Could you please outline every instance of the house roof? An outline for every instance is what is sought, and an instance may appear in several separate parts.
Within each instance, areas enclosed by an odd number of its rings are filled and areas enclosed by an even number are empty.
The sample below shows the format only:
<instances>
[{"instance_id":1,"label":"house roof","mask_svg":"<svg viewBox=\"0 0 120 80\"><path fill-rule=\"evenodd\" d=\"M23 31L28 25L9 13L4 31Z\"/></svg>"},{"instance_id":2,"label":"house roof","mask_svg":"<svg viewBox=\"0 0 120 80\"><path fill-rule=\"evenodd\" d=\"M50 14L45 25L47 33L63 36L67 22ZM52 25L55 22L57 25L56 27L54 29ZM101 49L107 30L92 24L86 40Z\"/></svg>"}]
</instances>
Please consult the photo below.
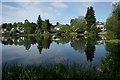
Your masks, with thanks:
<instances>
[{"instance_id":1,"label":"house roof","mask_svg":"<svg viewBox=\"0 0 120 80\"><path fill-rule=\"evenodd\" d=\"M102 22L98 22L95 24L100 25L104 25L104 23Z\"/></svg>"}]
</instances>

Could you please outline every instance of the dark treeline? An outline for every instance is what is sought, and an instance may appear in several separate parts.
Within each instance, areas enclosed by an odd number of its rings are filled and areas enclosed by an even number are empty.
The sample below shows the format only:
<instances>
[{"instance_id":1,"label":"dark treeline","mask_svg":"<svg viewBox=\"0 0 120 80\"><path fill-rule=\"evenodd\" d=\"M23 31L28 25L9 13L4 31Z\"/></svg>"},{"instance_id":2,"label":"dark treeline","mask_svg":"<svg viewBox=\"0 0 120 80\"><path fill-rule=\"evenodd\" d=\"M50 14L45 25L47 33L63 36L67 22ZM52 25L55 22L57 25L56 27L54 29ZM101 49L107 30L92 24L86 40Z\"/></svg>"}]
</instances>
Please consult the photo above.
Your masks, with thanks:
<instances>
[{"instance_id":1,"label":"dark treeline","mask_svg":"<svg viewBox=\"0 0 120 80\"><path fill-rule=\"evenodd\" d=\"M49 20L50 19L42 20L40 15L38 15L38 19L37 19L36 23L30 22L26 19L23 23L21 22L16 23L16 22L12 24L13 23L3 23L2 26L2 32L5 34L6 33L13 36L15 35L24 34L37 34L35 35L39 34L38 35L42 34L57 33L59 35L73 35L71 36L75 35L73 36L80 34L86 34L91 33L96 34L101 31L100 30L100 29L97 28L96 25L95 10L94 12L93 7L89 7L88 6L87 11L85 18L84 16L77 17L79 18L71 19L70 21L70 25L66 24L61 24L58 22L57 21L56 25L51 24ZM64 33L66 34L61 34Z\"/></svg>"}]
</instances>

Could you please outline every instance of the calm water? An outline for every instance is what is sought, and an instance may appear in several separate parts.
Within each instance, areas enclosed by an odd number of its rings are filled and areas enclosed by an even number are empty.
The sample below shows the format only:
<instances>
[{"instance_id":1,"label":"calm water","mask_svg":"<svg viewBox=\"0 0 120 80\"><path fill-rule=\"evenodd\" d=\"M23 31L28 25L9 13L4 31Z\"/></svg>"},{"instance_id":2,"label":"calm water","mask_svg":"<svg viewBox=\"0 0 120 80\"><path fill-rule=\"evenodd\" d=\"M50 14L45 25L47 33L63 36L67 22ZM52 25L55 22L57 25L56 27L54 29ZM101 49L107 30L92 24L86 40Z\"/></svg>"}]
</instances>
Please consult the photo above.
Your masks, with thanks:
<instances>
[{"instance_id":1,"label":"calm water","mask_svg":"<svg viewBox=\"0 0 120 80\"><path fill-rule=\"evenodd\" d=\"M36 65L43 64L41 65L48 64L56 64L60 63L65 64L73 64L71 63L81 64L86 66L91 65L91 64L95 66L99 66L101 62L108 54L106 50L105 40L104 40L101 38L91 37L87 37L71 38L59 37L54 39L51 37L2 37L1 41L2 45L2 60L3 64L15 64L32 65Z\"/></svg>"}]
</instances>

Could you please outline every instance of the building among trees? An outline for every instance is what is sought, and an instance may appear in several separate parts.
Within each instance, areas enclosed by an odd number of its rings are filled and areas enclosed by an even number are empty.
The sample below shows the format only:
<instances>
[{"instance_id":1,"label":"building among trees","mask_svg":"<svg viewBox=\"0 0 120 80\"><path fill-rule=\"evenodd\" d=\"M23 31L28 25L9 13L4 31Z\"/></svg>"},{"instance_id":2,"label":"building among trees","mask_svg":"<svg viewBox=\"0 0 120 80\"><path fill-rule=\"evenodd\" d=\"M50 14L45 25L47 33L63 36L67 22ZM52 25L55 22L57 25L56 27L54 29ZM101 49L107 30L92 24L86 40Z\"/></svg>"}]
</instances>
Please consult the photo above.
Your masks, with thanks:
<instances>
[{"instance_id":1,"label":"building among trees","mask_svg":"<svg viewBox=\"0 0 120 80\"><path fill-rule=\"evenodd\" d=\"M106 31L105 23L101 22L98 21L96 24L97 28L100 28L102 30L100 31L104 31L102 32Z\"/></svg>"}]
</instances>

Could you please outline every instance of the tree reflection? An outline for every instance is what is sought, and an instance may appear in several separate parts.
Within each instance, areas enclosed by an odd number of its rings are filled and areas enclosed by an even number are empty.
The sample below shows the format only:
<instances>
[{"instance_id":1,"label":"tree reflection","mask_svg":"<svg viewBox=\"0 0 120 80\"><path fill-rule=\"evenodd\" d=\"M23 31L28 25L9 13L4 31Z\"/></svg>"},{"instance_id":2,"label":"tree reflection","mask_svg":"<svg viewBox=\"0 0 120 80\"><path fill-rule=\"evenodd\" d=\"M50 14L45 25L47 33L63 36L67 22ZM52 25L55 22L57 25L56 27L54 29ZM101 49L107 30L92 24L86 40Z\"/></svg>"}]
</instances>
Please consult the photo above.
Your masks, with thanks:
<instances>
[{"instance_id":1,"label":"tree reflection","mask_svg":"<svg viewBox=\"0 0 120 80\"><path fill-rule=\"evenodd\" d=\"M97 42L98 38L95 36L89 36L91 37L86 37L86 39L83 37L81 37L77 39L75 39L71 41L71 45L75 50L81 52L79 53L84 53L85 51L87 61L90 61L91 62L94 57L95 48L95 44L97 44Z\"/></svg>"},{"instance_id":2,"label":"tree reflection","mask_svg":"<svg viewBox=\"0 0 120 80\"><path fill-rule=\"evenodd\" d=\"M99 40L98 36L91 36L87 38L87 40L86 44L87 42L85 52L87 60L88 61L90 61L90 63L93 59L94 58L95 46L96 45L98 40Z\"/></svg>"},{"instance_id":3,"label":"tree reflection","mask_svg":"<svg viewBox=\"0 0 120 80\"><path fill-rule=\"evenodd\" d=\"M45 37L36 37L37 42L38 44L37 48L38 48L40 54L41 54L43 47L45 49L49 49L51 42L52 42L51 37L43 38Z\"/></svg>"},{"instance_id":4,"label":"tree reflection","mask_svg":"<svg viewBox=\"0 0 120 80\"><path fill-rule=\"evenodd\" d=\"M91 41L89 38L87 41L87 46L85 50L85 54L86 54L87 61L90 61L91 62L94 57L95 46Z\"/></svg>"},{"instance_id":5,"label":"tree reflection","mask_svg":"<svg viewBox=\"0 0 120 80\"><path fill-rule=\"evenodd\" d=\"M29 50L31 46L31 41L30 37L25 37L24 44L26 50Z\"/></svg>"},{"instance_id":6,"label":"tree reflection","mask_svg":"<svg viewBox=\"0 0 120 80\"><path fill-rule=\"evenodd\" d=\"M86 40L82 37L71 41L71 47L72 47L76 50L82 53L84 53L86 47L85 43L86 45Z\"/></svg>"},{"instance_id":7,"label":"tree reflection","mask_svg":"<svg viewBox=\"0 0 120 80\"><path fill-rule=\"evenodd\" d=\"M85 37L87 38L81 37L76 38L64 37L59 37L59 40L54 41L59 44L59 43L64 44L71 42L70 44L72 48L73 47L74 50L79 52L81 53L85 53L87 61L92 61L93 57L94 59L95 44L97 44L97 40L98 40L97 38L92 36L93 37ZM36 36L32 37L26 36L24 37L9 37L11 38L4 37L3 41L2 39L2 44L7 45L14 45L12 44L16 45L20 45L18 46L24 45L25 49L28 50L30 49L32 45L37 44L37 47L40 54L41 54L43 49L49 49L50 47L50 45L52 42L53 41L50 36Z\"/></svg>"}]
</instances>

